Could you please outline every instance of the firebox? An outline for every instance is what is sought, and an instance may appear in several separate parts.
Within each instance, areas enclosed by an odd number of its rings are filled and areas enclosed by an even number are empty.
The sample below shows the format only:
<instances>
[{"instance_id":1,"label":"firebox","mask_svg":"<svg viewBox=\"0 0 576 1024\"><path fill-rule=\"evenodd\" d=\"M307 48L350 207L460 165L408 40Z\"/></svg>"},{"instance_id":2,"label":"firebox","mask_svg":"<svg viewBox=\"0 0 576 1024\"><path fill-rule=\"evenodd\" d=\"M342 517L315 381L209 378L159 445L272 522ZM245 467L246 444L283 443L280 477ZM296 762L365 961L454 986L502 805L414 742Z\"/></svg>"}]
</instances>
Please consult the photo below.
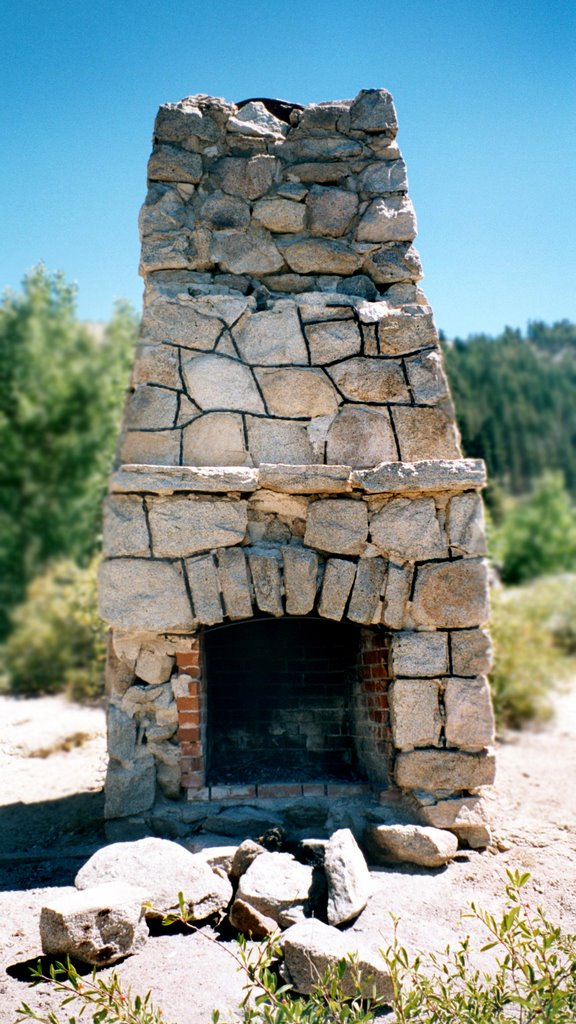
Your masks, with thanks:
<instances>
[{"instance_id":1,"label":"firebox","mask_svg":"<svg viewBox=\"0 0 576 1024\"><path fill-rule=\"evenodd\" d=\"M486 480L482 461L463 458L431 308L419 286L421 264L413 243L416 227L391 95L373 88L349 100L308 105L261 99L236 104L200 94L160 108L156 119L146 198L140 218L145 296L141 331L105 513L100 590L101 612L111 627L107 669L109 760L106 794L107 818L150 822L170 808L171 820L202 820L202 808L233 801L404 796L428 819L447 819L493 779L493 719L486 674L491 659L481 490Z\"/></svg>"}]
</instances>

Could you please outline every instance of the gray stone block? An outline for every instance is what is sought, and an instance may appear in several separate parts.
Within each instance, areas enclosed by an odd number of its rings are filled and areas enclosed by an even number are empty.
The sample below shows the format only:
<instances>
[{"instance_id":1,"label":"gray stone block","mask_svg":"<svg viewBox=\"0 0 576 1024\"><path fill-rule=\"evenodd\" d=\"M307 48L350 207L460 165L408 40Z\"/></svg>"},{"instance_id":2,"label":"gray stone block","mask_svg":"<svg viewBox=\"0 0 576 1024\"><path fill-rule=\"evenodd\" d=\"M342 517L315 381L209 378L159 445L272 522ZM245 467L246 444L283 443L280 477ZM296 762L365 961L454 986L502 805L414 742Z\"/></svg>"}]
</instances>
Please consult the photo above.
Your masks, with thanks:
<instances>
[{"instance_id":1,"label":"gray stone block","mask_svg":"<svg viewBox=\"0 0 576 1024\"><path fill-rule=\"evenodd\" d=\"M495 759L493 753L476 754L443 750L416 750L411 752L401 753L396 760L395 771L395 779L400 788L419 790L444 796L464 790L473 790L493 783L495 774Z\"/></svg>"},{"instance_id":2,"label":"gray stone block","mask_svg":"<svg viewBox=\"0 0 576 1024\"><path fill-rule=\"evenodd\" d=\"M486 622L489 616L488 582L486 566L483 561L474 559L463 559L450 562L432 563L418 566L412 606L414 619L417 624L429 628L453 628L477 626Z\"/></svg>"},{"instance_id":3,"label":"gray stone block","mask_svg":"<svg viewBox=\"0 0 576 1024\"><path fill-rule=\"evenodd\" d=\"M315 501L310 504L304 540L305 544L316 549L341 554L361 554L364 549L368 531L368 515L366 506L363 502L345 498L339 499L326 498Z\"/></svg>"},{"instance_id":4,"label":"gray stone block","mask_svg":"<svg viewBox=\"0 0 576 1024\"><path fill-rule=\"evenodd\" d=\"M274 553L251 551L248 557L256 601L260 610L280 618L284 613L281 594L281 579L279 557Z\"/></svg>"},{"instance_id":5,"label":"gray stone block","mask_svg":"<svg viewBox=\"0 0 576 1024\"><path fill-rule=\"evenodd\" d=\"M217 555L219 582L227 617L234 620L252 617L252 595L245 555L241 548L232 547L219 550Z\"/></svg>"},{"instance_id":6,"label":"gray stone block","mask_svg":"<svg viewBox=\"0 0 576 1024\"><path fill-rule=\"evenodd\" d=\"M193 619L180 564L146 559L133 559L124 558L102 562L99 572L99 602L101 616L112 625L156 632L186 630L192 627Z\"/></svg>"},{"instance_id":7,"label":"gray stone block","mask_svg":"<svg viewBox=\"0 0 576 1024\"><path fill-rule=\"evenodd\" d=\"M438 680L418 679L399 679L392 683L389 690L390 713L393 743L396 748L402 750L412 750L418 747L438 746L440 741L440 733L442 725L439 702L440 686Z\"/></svg>"},{"instance_id":8,"label":"gray stone block","mask_svg":"<svg viewBox=\"0 0 576 1024\"><path fill-rule=\"evenodd\" d=\"M235 545L244 541L247 525L247 502L212 498L192 498L182 495L176 495L170 499L155 496L149 500L149 518L154 554L158 557L184 557L214 548Z\"/></svg>"},{"instance_id":9,"label":"gray stone block","mask_svg":"<svg viewBox=\"0 0 576 1024\"><path fill-rule=\"evenodd\" d=\"M318 612L323 617L341 621L356 573L356 562L333 558L328 559L326 563Z\"/></svg>"},{"instance_id":10,"label":"gray stone block","mask_svg":"<svg viewBox=\"0 0 576 1024\"><path fill-rule=\"evenodd\" d=\"M448 637L446 633L440 632L418 631L420 632L401 632L391 636L393 674L397 677L431 677L447 674L449 665L448 652Z\"/></svg>"},{"instance_id":11,"label":"gray stone block","mask_svg":"<svg viewBox=\"0 0 576 1024\"><path fill-rule=\"evenodd\" d=\"M223 621L223 616L218 576L212 553L195 558L186 560L186 568L191 594L195 618L200 622L207 625L212 625Z\"/></svg>"},{"instance_id":12,"label":"gray stone block","mask_svg":"<svg viewBox=\"0 0 576 1024\"><path fill-rule=\"evenodd\" d=\"M387 574L387 565L383 558L359 558L354 585L349 605L347 617L352 621L367 625L381 621L382 607L382 596Z\"/></svg>"},{"instance_id":13,"label":"gray stone block","mask_svg":"<svg viewBox=\"0 0 576 1024\"><path fill-rule=\"evenodd\" d=\"M473 679L465 678L450 678L446 683L444 697L446 721L445 726L446 740L447 744L468 751L477 751L489 746L494 742L494 718L489 684L485 676Z\"/></svg>"},{"instance_id":14,"label":"gray stone block","mask_svg":"<svg viewBox=\"0 0 576 1024\"><path fill-rule=\"evenodd\" d=\"M370 520L370 532L372 541L383 554L393 559L414 561L424 559L441 558L447 555L446 544L441 532L436 512L435 501L431 498L409 498L399 497L388 500L378 512L373 513Z\"/></svg>"},{"instance_id":15,"label":"gray stone block","mask_svg":"<svg viewBox=\"0 0 576 1024\"><path fill-rule=\"evenodd\" d=\"M316 599L318 566L319 561L316 552L294 546L282 546L282 553L284 572L284 583L286 598L286 612L290 615L306 615L312 611Z\"/></svg>"},{"instance_id":16,"label":"gray stone block","mask_svg":"<svg viewBox=\"0 0 576 1024\"><path fill-rule=\"evenodd\" d=\"M43 953L51 956L64 957L71 956L91 965L102 966L114 963L125 956L137 953L144 947L148 939L148 930L141 905L146 898L145 890L125 882L110 882L92 888L58 897L43 905L40 912L39 926Z\"/></svg>"}]
</instances>

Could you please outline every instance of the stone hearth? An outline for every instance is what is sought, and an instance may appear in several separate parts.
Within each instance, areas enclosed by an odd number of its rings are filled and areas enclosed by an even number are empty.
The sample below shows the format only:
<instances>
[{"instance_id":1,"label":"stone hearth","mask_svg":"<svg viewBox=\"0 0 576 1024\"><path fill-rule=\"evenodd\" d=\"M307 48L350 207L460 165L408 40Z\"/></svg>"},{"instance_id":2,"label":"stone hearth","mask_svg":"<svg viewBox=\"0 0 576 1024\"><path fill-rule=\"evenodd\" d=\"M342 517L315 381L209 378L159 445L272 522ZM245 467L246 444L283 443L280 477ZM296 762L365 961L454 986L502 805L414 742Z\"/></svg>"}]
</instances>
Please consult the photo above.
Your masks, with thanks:
<instances>
[{"instance_id":1,"label":"stone hearth","mask_svg":"<svg viewBox=\"0 0 576 1024\"><path fill-rule=\"evenodd\" d=\"M486 674L490 660L484 532L480 491L486 480L481 461L463 459L431 309L418 285L422 268L412 244L416 232L391 96L383 90L365 90L353 100L298 107L272 100L234 104L202 95L161 107L156 120L147 196L140 220L145 298L141 333L106 510L100 591L102 614L111 626L107 676L109 715L108 818L199 824L230 801L254 804L362 799L407 799L425 821L449 826L464 807L475 808L478 789L493 780L493 720Z\"/></svg>"}]
</instances>

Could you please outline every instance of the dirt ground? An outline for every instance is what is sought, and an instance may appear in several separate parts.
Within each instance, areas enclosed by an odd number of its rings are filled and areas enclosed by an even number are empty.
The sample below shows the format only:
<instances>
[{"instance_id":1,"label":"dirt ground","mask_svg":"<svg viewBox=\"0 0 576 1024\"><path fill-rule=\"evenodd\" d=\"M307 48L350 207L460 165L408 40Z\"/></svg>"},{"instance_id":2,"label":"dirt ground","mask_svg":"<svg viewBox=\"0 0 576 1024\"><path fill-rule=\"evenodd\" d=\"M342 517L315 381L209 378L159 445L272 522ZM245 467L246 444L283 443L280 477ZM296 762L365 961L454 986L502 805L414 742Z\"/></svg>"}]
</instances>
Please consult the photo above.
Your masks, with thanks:
<instances>
[{"instance_id":1,"label":"dirt ground","mask_svg":"<svg viewBox=\"0 0 576 1024\"><path fill-rule=\"evenodd\" d=\"M39 909L48 898L67 891L79 867L105 840L102 825L102 788L106 764L103 711L76 706L56 697L26 700L0 696L0 1024L14 1024L22 999L38 1012L59 1002L47 985L30 990L25 980L41 953L38 925ZM400 918L399 934L409 948L441 948L464 932L476 932L474 921L459 922L459 912L471 899L493 910L502 904L506 868L529 870L532 876L526 891L530 904L539 905L567 931L576 932L576 686L558 699L556 719L543 728L508 734L498 742L498 782L487 795L497 844L489 852L463 852L445 870L383 869L373 872L374 892L368 906L352 928L378 946L387 945L392 935L391 912ZM163 1009L168 1024L207 1024L216 1005L229 1020L240 999L243 981L230 954L231 943L217 941L209 928L196 935L162 934L152 937L144 951L115 967L124 984L140 994L152 988L154 1002ZM71 1008L60 1017L66 1023Z\"/></svg>"}]
</instances>

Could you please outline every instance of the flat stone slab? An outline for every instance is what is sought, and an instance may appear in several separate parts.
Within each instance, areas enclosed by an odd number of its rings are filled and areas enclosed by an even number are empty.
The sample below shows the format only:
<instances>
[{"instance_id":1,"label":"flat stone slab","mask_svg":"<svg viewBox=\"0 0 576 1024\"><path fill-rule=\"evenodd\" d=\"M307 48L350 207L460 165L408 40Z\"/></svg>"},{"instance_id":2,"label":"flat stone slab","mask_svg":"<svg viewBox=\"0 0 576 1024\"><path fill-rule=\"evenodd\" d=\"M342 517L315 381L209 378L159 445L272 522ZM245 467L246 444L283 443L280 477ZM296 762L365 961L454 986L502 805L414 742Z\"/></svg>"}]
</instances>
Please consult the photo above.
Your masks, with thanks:
<instances>
[{"instance_id":1,"label":"flat stone slab","mask_svg":"<svg viewBox=\"0 0 576 1024\"><path fill-rule=\"evenodd\" d=\"M277 491L295 494L338 493L346 492L351 490L350 477L352 467L341 465L294 465L268 464L262 463L259 468L259 486Z\"/></svg>"},{"instance_id":2,"label":"flat stone slab","mask_svg":"<svg viewBox=\"0 0 576 1024\"><path fill-rule=\"evenodd\" d=\"M200 854L192 854L176 843L158 838L145 838L134 842L114 843L100 849L84 865L77 874L75 884L78 889L86 889L104 882L118 881L134 883L145 891L145 900L151 904L145 913L150 917L161 917L178 907L179 899L178 895L181 891L193 920L202 920L227 908L232 896L232 887L228 881L215 873Z\"/></svg>"},{"instance_id":3,"label":"flat stone slab","mask_svg":"<svg viewBox=\"0 0 576 1024\"><path fill-rule=\"evenodd\" d=\"M486 484L486 468L482 459L431 459L411 462L384 462L376 467L352 471L351 483L369 493L407 492L412 491L466 490L471 488L482 487Z\"/></svg>"},{"instance_id":4,"label":"flat stone slab","mask_svg":"<svg viewBox=\"0 0 576 1024\"><path fill-rule=\"evenodd\" d=\"M161 466L157 467L138 464L125 464L110 477L110 489L112 493L149 493L163 495L169 495L179 491L225 493L230 491L251 492L258 487L258 471L250 467L226 467Z\"/></svg>"},{"instance_id":5,"label":"flat stone slab","mask_svg":"<svg viewBox=\"0 0 576 1024\"><path fill-rule=\"evenodd\" d=\"M86 963L100 966L111 964L125 956L139 952L147 942L148 932L143 910L143 904L147 897L147 890L124 882L113 881L57 898L44 905L41 910L39 926L43 952L50 955L75 957Z\"/></svg>"}]
</instances>

